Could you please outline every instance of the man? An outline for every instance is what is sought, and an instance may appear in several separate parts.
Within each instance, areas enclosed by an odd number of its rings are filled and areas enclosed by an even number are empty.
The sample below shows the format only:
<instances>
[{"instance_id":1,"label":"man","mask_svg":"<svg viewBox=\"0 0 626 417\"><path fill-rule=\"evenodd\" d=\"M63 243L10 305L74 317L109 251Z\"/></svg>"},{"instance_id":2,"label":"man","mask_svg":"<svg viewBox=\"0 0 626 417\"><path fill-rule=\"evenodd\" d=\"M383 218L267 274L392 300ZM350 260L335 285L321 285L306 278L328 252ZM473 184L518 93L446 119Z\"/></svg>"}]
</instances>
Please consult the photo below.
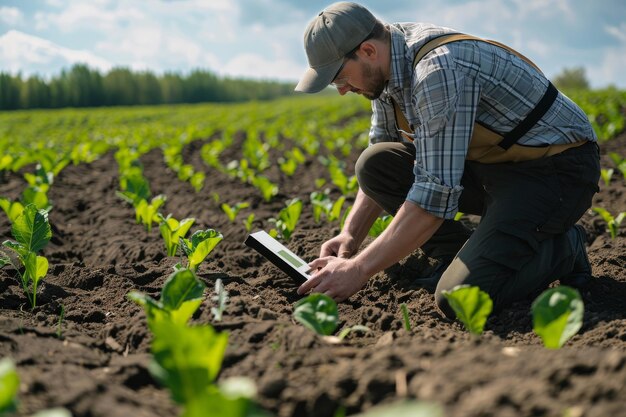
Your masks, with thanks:
<instances>
[{"instance_id":1,"label":"man","mask_svg":"<svg viewBox=\"0 0 626 417\"><path fill-rule=\"evenodd\" d=\"M583 285L592 275L585 248L586 238L583 227L574 225L591 205L592 196L598 191L599 163L597 139L584 112L569 99L557 91L530 60L502 45L468 37L452 38L453 30L428 24L406 23L385 25L359 4L343 2L331 5L314 18L305 32L304 43L310 67L295 89L313 94L332 84L342 96L351 91L372 100L371 144L358 159L355 169L360 188L350 214L341 233L323 244L319 258L310 263L314 276L298 289L298 293L322 292L341 302L358 291L372 275L390 266L421 247L428 254L449 263L438 282L434 297L438 306L447 317L455 317L441 292L461 284L476 285L490 295L497 310L544 288L557 279L572 285ZM356 254L371 225L383 209L395 216L388 228L363 251ZM472 233L452 218L459 212L481 215L481 222Z\"/></svg>"}]
</instances>

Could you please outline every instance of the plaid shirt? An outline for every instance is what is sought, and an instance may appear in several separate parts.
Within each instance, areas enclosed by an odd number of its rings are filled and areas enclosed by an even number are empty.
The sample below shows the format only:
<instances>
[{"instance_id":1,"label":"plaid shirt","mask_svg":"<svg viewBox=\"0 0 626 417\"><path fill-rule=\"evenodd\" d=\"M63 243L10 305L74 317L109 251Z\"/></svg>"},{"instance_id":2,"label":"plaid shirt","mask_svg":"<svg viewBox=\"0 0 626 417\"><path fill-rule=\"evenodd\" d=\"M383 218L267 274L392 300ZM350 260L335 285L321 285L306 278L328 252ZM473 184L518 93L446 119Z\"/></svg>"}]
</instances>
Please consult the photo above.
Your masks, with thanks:
<instances>
[{"instance_id":1,"label":"plaid shirt","mask_svg":"<svg viewBox=\"0 0 626 417\"><path fill-rule=\"evenodd\" d=\"M480 41L458 41L437 48L429 53L412 69L412 63L418 49L429 40L441 34L455 32L449 28L417 23L398 23L391 26L391 77L380 99L372 101L372 114L370 134L370 143L404 140L396 127L393 108L389 96L396 100L414 131L414 143L416 148L415 181L406 198L437 217L453 218L458 210L458 201L463 188L460 184L469 143L475 120L500 133L505 133L517 126L539 101L547 89L548 81L545 76L516 56L501 48ZM546 114L518 143L533 146L574 142L597 139L585 113L565 95L561 93Z\"/></svg>"}]
</instances>

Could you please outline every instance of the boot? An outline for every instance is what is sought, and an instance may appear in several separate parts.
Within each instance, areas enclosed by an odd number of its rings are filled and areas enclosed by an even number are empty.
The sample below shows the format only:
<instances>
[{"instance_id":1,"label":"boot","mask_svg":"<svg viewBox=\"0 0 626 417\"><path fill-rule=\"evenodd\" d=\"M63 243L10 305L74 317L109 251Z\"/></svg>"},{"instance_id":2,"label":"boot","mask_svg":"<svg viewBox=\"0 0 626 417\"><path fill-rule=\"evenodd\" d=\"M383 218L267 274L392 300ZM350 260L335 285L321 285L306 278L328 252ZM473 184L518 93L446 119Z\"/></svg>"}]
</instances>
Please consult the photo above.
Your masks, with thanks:
<instances>
[{"instance_id":1,"label":"boot","mask_svg":"<svg viewBox=\"0 0 626 417\"><path fill-rule=\"evenodd\" d=\"M586 287L591 282L592 276L592 271L586 249L586 233L584 228L580 225L574 225L567 233L567 235L574 251L575 257L573 268L571 272L560 279L561 284L570 286L579 289Z\"/></svg>"}]
</instances>

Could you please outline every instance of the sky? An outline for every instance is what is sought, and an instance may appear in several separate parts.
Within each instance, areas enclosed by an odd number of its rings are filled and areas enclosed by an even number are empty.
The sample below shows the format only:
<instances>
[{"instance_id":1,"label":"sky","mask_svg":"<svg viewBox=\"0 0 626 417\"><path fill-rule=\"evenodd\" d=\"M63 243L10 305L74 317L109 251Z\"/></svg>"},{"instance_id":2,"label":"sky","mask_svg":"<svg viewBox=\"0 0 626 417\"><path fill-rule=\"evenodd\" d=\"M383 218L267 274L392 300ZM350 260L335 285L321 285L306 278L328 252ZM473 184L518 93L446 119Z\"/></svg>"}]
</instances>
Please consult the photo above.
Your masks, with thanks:
<instances>
[{"instance_id":1,"label":"sky","mask_svg":"<svg viewBox=\"0 0 626 417\"><path fill-rule=\"evenodd\" d=\"M0 0L0 72L21 73L23 77L35 74L48 78L80 61L104 73L114 67L128 67L134 70L150 70L156 73L175 72L186 74L195 69L205 69L222 76L296 82L307 66L303 45L303 33L308 22L330 2L314 0L293 1L283 0ZM500 41L516 49L539 65L550 79L568 68L583 67L592 87L599 88L611 85L626 89L626 0L398 0L392 1L368 0L360 2L385 22L427 22L456 29L462 32Z\"/></svg>"}]
</instances>

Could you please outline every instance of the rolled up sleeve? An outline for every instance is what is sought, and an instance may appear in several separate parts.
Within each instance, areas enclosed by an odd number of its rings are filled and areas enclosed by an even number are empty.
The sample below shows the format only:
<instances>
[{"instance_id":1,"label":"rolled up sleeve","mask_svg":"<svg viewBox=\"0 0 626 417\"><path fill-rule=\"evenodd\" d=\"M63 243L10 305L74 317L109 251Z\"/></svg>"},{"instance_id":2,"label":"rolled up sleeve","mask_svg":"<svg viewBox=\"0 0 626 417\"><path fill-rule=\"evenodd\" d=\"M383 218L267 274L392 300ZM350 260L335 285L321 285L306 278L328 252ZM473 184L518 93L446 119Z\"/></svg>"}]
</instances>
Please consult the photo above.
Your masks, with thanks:
<instances>
[{"instance_id":1,"label":"rolled up sleeve","mask_svg":"<svg viewBox=\"0 0 626 417\"><path fill-rule=\"evenodd\" d=\"M441 69L431 72L421 80L417 76L413 89L413 107L421 124L415 127L414 144L416 149L415 174L415 181L406 198L435 216L448 219L453 218L458 211L459 198L463 190L461 183L467 151L472 133L480 94L480 86L476 81L455 70L447 69Z\"/></svg>"}]
</instances>

